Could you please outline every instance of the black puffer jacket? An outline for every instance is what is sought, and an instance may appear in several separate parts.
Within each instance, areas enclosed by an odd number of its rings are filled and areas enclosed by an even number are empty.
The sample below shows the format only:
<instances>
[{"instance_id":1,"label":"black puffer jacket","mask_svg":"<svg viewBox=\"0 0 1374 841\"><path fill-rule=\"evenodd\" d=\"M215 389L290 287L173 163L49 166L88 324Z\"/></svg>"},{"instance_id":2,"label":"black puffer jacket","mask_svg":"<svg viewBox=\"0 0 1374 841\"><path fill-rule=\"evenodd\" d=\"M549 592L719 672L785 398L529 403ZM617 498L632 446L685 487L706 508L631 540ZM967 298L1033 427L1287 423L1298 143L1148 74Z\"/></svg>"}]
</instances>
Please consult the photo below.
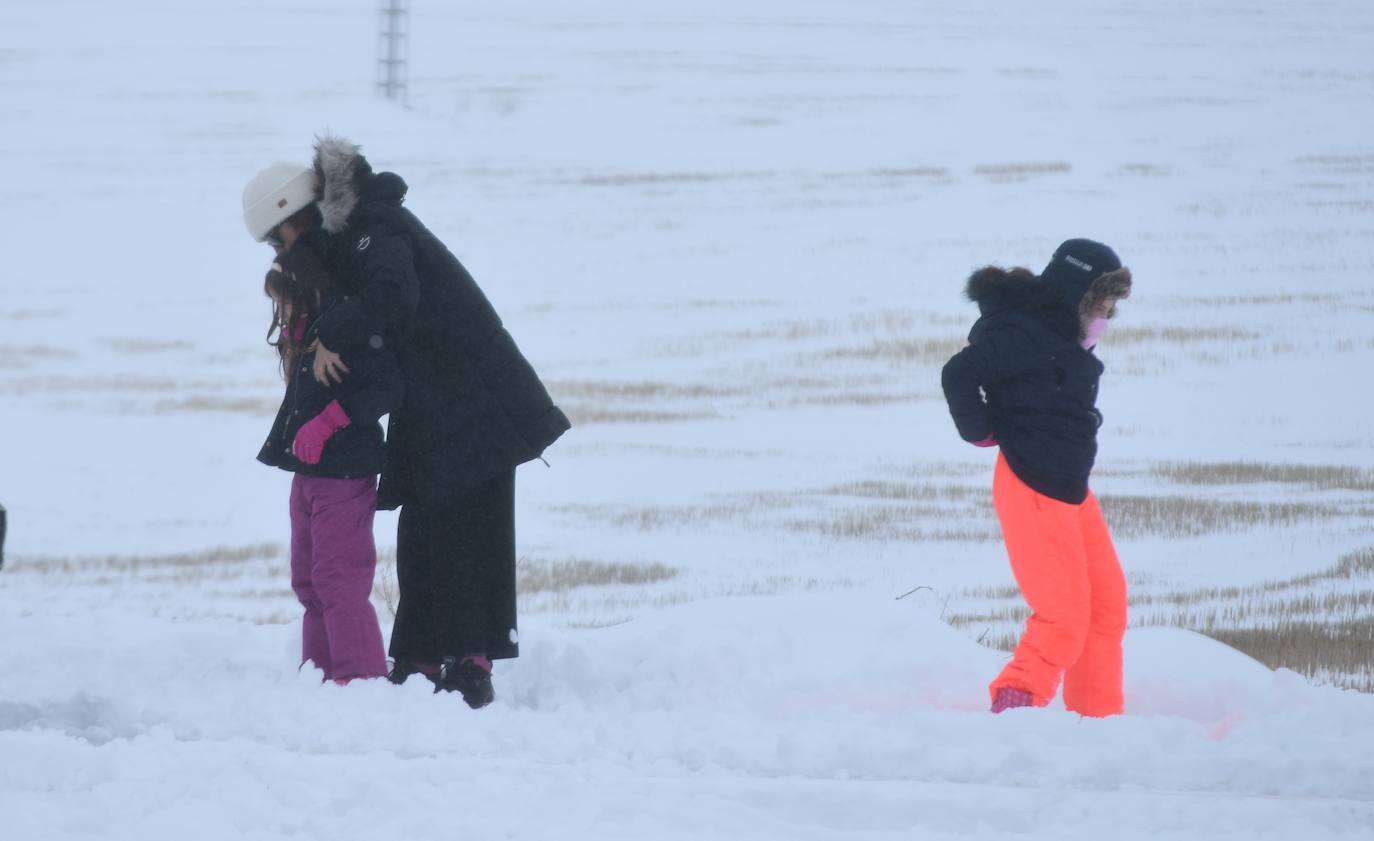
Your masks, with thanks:
<instances>
[{"instance_id":1,"label":"black puffer jacket","mask_svg":"<svg viewBox=\"0 0 1374 841\"><path fill-rule=\"evenodd\" d=\"M395 346L405 378L406 398L390 418L388 467L379 490L380 506L391 509L412 500L442 507L467 490L537 457L571 427L483 294L461 263L415 216L401 206L407 187L399 175L373 172L355 145L327 137L317 144L315 165L322 195L319 204L324 224L305 239L352 297L322 319L319 336L329 350L348 351L379 339Z\"/></svg>"},{"instance_id":2,"label":"black puffer jacket","mask_svg":"<svg viewBox=\"0 0 1374 841\"><path fill-rule=\"evenodd\" d=\"M302 354L289 381L283 402L267 440L257 457L262 463L292 472L334 478L360 478L383 473L385 446L379 418L400 406L404 390L402 373L394 353L383 341L344 351L342 357L350 372L339 386L323 386L312 375L315 353L308 351ZM321 461L314 466L300 462L291 451L295 436L302 426L321 412L336 399L352 423L334 432L324 447ZM328 313L347 303L342 297L325 304L306 331L302 345L308 347L318 336L318 326Z\"/></svg>"},{"instance_id":3,"label":"black puffer jacket","mask_svg":"<svg viewBox=\"0 0 1374 841\"><path fill-rule=\"evenodd\" d=\"M1081 348L1079 312L1054 289L1027 270L1006 270L990 267L974 273L968 281L967 297L979 304L981 315L969 334L969 345L949 360L942 372L943 389L956 426L963 440L976 443L994 435L1013 472L1034 491L1064 502L1080 505L1087 497L1089 477L1097 450L1096 433L1103 420L1095 405L1103 366L1094 354Z\"/></svg>"}]
</instances>

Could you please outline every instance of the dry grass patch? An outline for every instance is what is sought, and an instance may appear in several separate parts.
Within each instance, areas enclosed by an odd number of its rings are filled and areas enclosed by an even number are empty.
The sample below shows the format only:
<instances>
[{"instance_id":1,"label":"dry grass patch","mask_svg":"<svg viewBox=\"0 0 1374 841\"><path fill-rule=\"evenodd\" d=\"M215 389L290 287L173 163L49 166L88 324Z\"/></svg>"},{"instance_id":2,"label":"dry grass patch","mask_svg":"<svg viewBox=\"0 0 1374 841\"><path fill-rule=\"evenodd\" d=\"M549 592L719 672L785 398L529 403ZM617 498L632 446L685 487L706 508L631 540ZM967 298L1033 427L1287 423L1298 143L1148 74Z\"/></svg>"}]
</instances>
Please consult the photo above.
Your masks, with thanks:
<instances>
[{"instance_id":1,"label":"dry grass patch","mask_svg":"<svg viewBox=\"0 0 1374 841\"><path fill-rule=\"evenodd\" d=\"M560 614L571 618L561 623L566 628L594 629L618 625L630 621L645 609L663 609L706 599L752 597L791 592L829 592L854 588L859 585L847 578L796 577L785 575L719 583L694 588L690 591L679 589L629 591L622 589L602 589L575 590L544 595L521 608L529 612Z\"/></svg>"},{"instance_id":2,"label":"dry grass patch","mask_svg":"<svg viewBox=\"0 0 1374 841\"><path fill-rule=\"evenodd\" d=\"M164 340L132 338L101 339L100 344L119 353L130 354L144 354L191 350L195 347L192 342L181 340Z\"/></svg>"},{"instance_id":3,"label":"dry grass patch","mask_svg":"<svg viewBox=\"0 0 1374 841\"><path fill-rule=\"evenodd\" d=\"M153 414L171 414L181 412L219 412L243 414L266 417L271 417L278 411L280 404L278 400L250 397L233 398L204 395L195 395L184 399L158 401L152 405L151 410Z\"/></svg>"},{"instance_id":4,"label":"dry grass patch","mask_svg":"<svg viewBox=\"0 0 1374 841\"><path fill-rule=\"evenodd\" d=\"M833 171L820 174L820 179L831 182L868 182L877 181L887 183L910 181L920 181L930 183L950 183L954 180L951 171L945 167L933 166L910 166L908 167L882 167L864 170L850 171Z\"/></svg>"},{"instance_id":5,"label":"dry grass patch","mask_svg":"<svg viewBox=\"0 0 1374 841\"><path fill-rule=\"evenodd\" d=\"M760 495L755 497L743 496L729 501L711 504L648 506L578 505L562 506L554 510L563 513L572 513L619 528L628 528L643 531L654 531L687 526L697 526L741 520L756 513L760 507L778 507L785 503Z\"/></svg>"},{"instance_id":6,"label":"dry grass patch","mask_svg":"<svg viewBox=\"0 0 1374 841\"><path fill-rule=\"evenodd\" d=\"M982 165L973 168L976 174L994 181L1005 182L1023 181L1036 176L1067 173L1071 171L1071 165L1066 162L1025 162L1000 164Z\"/></svg>"},{"instance_id":7,"label":"dry grass patch","mask_svg":"<svg viewBox=\"0 0 1374 841\"><path fill-rule=\"evenodd\" d=\"M964 337L940 337L936 338L890 339L874 339L861 346L834 348L823 352L821 356L831 359L856 359L868 361L880 361L894 365L912 365L941 366L968 344Z\"/></svg>"},{"instance_id":8,"label":"dry grass patch","mask_svg":"<svg viewBox=\"0 0 1374 841\"><path fill-rule=\"evenodd\" d=\"M571 404L567 409L571 421L578 426L619 423L628 424L657 424L716 419L722 416L718 413L710 410L694 411L657 411L630 409L613 409L588 407Z\"/></svg>"},{"instance_id":9,"label":"dry grass patch","mask_svg":"<svg viewBox=\"0 0 1374 841\"><path fill-rule=\"evenodd\" d=\"M1207 635L1237 649L1272 668L1286 668L1322 682L1365 692L1374 692L1374 619L1333 622L1315 622L1283 621L1271 626L1255 628L1215 628L1203 631Z\"/></svg>"},{"instance_id":10,"label":"dry grass patch","mask_svg":"<svg viewBox=\"0 0 1374 841\"><path fill-rule=\"evenodd\" d=\"M910 378L895 379L885 374L868 371L840 370L804 376L773 376L757 379L742 405L775 409L802 406L873 406L936 399L942 396L934 382L929 390L914 389ZM794 363L789 363L789 367L815 371L815 358L803 358Z\"/></svg>"},{"instance_id":11,"label":"dry grass patch","mask_svg":"<svg viewBox=\"0 0 1374 841\"><path fill-rule=\"evenodd\" d=\"M1010 653L1015 649L1031 611L1023 605L1011 605L999 608L991 608L979 611L950 614L945 621L951 626L971 635L976 634L974 641L989 648Z\"/></svg>"},{"instance_id":12,"label":"dry grass patch","mask_svg":"<svg viewBox=\"0 0 1374 841\"><path fill-rule=\"evenodd\" d=\"M1242 306L1287 306L1297 304L1335 304L1346 306L1350 304L1351 295L1330 293L1299 293L1295 294L1263 294L1216 296L1186 297L1177 298L1179 305L1186 307L1198 306L1203 307L1226 308Z\"/></svg>"},{"instance_id":13,"label":"dry grass patch","mask_svg":"<svg viewBox=\"0 0 1374 841\"><path fill-rule=\"evenodd\" d=\"M1010 68L998 68L996 72L1002 76L1017 78L1043 78L1047 79L1060 77L1059 71L1053 68L1027 67L1012 67Z\"/></svg>"},{"instance_id":14,"label":"dry grass patch","mask_svg":"<svg viewBox=\"0 0 1374 841\"><path fill-rule=\"evenodd\" d=\"M76 557L20 556L10 559L14 565L6 563L6 572L42 574L101 573L116 572L133 574L171 570L202 570L208 567L220 567L264 560L273 560L283 556L284 548L278 544L255 544L243 546L222 546L194 552L148 555L117 555Z\"/></svg>"},{"instance_id":15,"label":"dry grass patch","mask_svg":"<svg viewBox=\"0 0 1374 841\"><path fill-rule=\"evenodd\" d=\"M677 576L681 570L660 563L636 564L577 559L564 561L521 561L517 567L518 592L523 593L561 593L580 588L620 586L641 586L667 581Z\"/></svg>"},{"instance_id":16,"label":"dry grass patch","mask_svg":"<svg viewBox=\"0 0 1374 841\"><path fill-rule=\"evenodd\" d=\"M0 358L57 359L68 359L76 357L78 354L70 349L48 345L26 345L0 344Z\"/></svg>"},{"instance_id":17,"label":"dry grass patch","mask_svg":"<svg viewBox=\"0 0 1374 841\"><path fill-rule=\"evenodd\" d=\"M45 345L26 345L0 344L0 369L9 369L14 370L30 368L39 363L74 359L79 355L68 349Z\"/></svg>"},{"instance_id":18,"label":"dry grass patch","mask_svg":"<svg viewBox=\"0 0 1374 841\"><path fill-rule=\"evenodd\" d=\"M1339 517L1346 513L1336 507L1306 503L1223 501L1175 496L1104 495L1099 500L1114 535L1127 538L1148 537L1185 538L1215 533L1246 532L1262 527L1289 527Z\"/></svg>"},{"instance_id":19,"label":"dry grass patch","mask_svg":"<svg viewBox=\"0 0 1374 841\"><path fill-rule=\"evenodd\" d=\"M1157 614L1165 611L1189 627L1205 629L1226 625L1249 624L1259 620L1321 617L1351 619L1361 616L1374 617L1374 549L1343 555L1333 566L1323 570L1282 580L1271 580L1243 586L1205 588L1153 594L1146 592L1132 593L1131 604L1136 608ZM1351 583L1368 578L1368 587L1353 587ZM1332 584L1341 586L1345 589L1332 589Z\"/></svg>"},{"instance_id":20,"label":"dry grass patch","mask_svg":"<svg viewBox=\"0 0 1374 841\"><path fill-rule=\"evenodd\" d=\"M960 598L987 600L996 600L1019 599L1021 595L1019 588L1015 586L993 586L991 587L981 587L965 588L959 592Z\"/></svg>"},{"instance_id":21,"label":"dry grass patch","mask_svg":"<svg viewBox=\"0 0 1374 841\"><path fill-rule=\"evenodd\" d=\"M941 396L937 390L893 389L891 377L840 370L832 376L761 376L746 385L728 386L650 382L573 381L554 383L552 389L576 423L666 423L721 418L728 407L782 409L804 406L876 406L936 399Z\"/></svg>"},{"instance_id":22,"label":"dry grass patch","mask_svg":"<svg viewBox=\"0 0 1374 841\"><path fill-rule=\"evenodd\" d=\"M1174 626L1202 633L1233 647L1272 668L1289 668L1318 682L1374 692L1374 548L1343 555L1333 566L1318 572L1242 586L1204 588L1154 594L1133 585L1129 598L1133 626ZM953 626L978 635L979 642L999 650L1012 651L1030 612L1016 587L969 588L955 594L959 600L981 603L979 608L950 615L945 619Z\"/></svg>"},{"instance_id":23,"label":"dry grass patch","mask_svg":"<svg viewBox=\"0 0 1374 841\"><path fill-rule=\"evenodd\" d=\"M378 558L371 596L375 599L380 599L385 607L388 614L394 619L399 603L399 587L395 567L396 553L395 547L378 549Z\"/></svg>"},{"instance_id":24,"label":"dry grass patch","mask_svg":"<svg viewBox=\"0 0 1374 841\"><path fill-rule=\"evenodd\" d=\"M634 616L619 616L609 618L589 620L570 621L563 624L564 628L572 630L599 630L622 625L634 620Z\"/></svg>"},{"instance_id":25,"label":"dry grass patch","mask_svg":"<svg viewBox=\"0 0 1374 841\"><path fill-rule=\"evenodd\" d=\"M1128 163L1120 166L1118 171L1130 175L1146 177L1164 177L1172 174L1172 168L1146 163Z\"/></svg>"},{"instance_id":26,"label":"dry grass patch","mask_svg":"<svg viewBox=\"0 0 1374 841\"><path fill-rule=\"evenodd\" d=\"M56 318L67 314L67 310L55 308L41 309L27 309L23 309L0 312L0 318L13 321L23 321Z\"/></svg>"},{"instance_id":27,"label":"dry grass patch","mask_svg":"<svg viewBox=\"0 0 1374 841\"><path fill-rule=\"evenodd\" d=\"M893 392L869 391L835 391L806 395L796 395L783 399L771 399L765 402L769 408L787 408L801 406L878 406L934 400L941 396L936 392L905 391Z\"/></svg>"},{"instance_id":28,"label":"dry grass patch","mask_svg":"<svg viewBox=\"0 0 1374 841\"><path fill-rule=\"evenodd\" d=\"M1114 325L1109 334L1111 347L1160 343L1178 346L1207 342L1225 342L1254 341L1262 338L1262 334L1254 331L1231 327L1166 327Z\"/></svg>"},{"instance_id":29,"label":"dry grass patch","mask_svg":"<svg viewBox=\"0 0 1374 841\"><path fill-rule=\"evenodd\" d=\"M1264 626L1302 622L1364 621L1374 624L1374 588L1347 592L1288 594L1280 587L1271 590L1259 588L1244 588L1238 593L1218 592L1216 601L1195 602L1186 607L1171 607L1167 612L1160 607L1172 605L1173 601L1168 595L1132 597L1132 603L1147 610L1153 624L1164 623L1206 631L1228 628Z\"/></svg>"},{"instance_id":30,"label":"dry grass patch","mask_svg":"<svg viewBox=\"0 0 1374 841\"><path fill-rule=\"evenodd\" d=\"M920 490L911 491L915 500L930 504L902 504L878 503L862 506L832 506L822 503L824 497L860 496L881 491L875 484L853 487L858 493L823 491L811 492L746 494L707 504L664 506L563 506L559 511L578 515L619 528L652 531L749 523L756 527L770 525L788 532L815 535L837 540L873 540L915 542L978 542L1000 540L1000 533L987 505L957 505L969 498L956 491L946 494L934 490L926 496L915 496Z\"/></svg>"},{"instance_id":31,"label":"dry grass patch","mask_svg":"<svg viewBox=\"0 0 1374 841\"><path fill-rule=\"evenodd\" d=\"M583 589L650 585L673 579L680 574L680 570L660 563L637 564L579 559L553 561L521 559L517 563L517 592L523 596L539 594L553 594L558 609L571 609L572 605L567 599L570 593ZM395 572L395 549L379 551L377 573L374 580L373 597L380 600L390 616L394 618L401 598Z\"/></svg>"},{"instance_id":32,"label":"dry grass patch","mask_svg":"<svg viewBox=\"0 0 1374 841\"><path fill-rule=\"evenodd\" d=\"M1374 491L1374 472L1353 467L1249 462L1171 462L1154 466L1151 471L1154 475L1183 484L1204 486L1262 484L1291 484L1326 490Z\"/></svg>"},{"instance_id":33,"label":"dry grass patch","mask_svg":"<svg viewBox=\"0 0 1374 841\"><path fill-rule=\"evenodd\" d=\"M632 423L666 423L718 418L721 414L712 402L744 395L744 389L723 387L704 384L680 384L651 381L628 382L585 380L569 380L550 383L550 389L566 407L575 424ZM664 405L674 403L686 404L687 408Z\"/></svg>"},{"instance_id":34,"label":"dry grass patch","mask_svg":"<svg viewBox=\"0 0 1374 841\"><path fill-rule=\"evenodd\" d=\"M0 394L27 395L36 394L73 393L85 395L91 393L145 393L172 392L186 388L187 384L164 378L155 378L136 375L112 375L103 377L50 377L15 379L0 381Z\"/></svg>"},{"instance_id":35,"label":"dry grass patch","mask_svg":"<svg viewBox=\"0 0 1374 841\"><path fill-rule=\"evenodd\" d=\"M640 400L691 400L714 399L737 396L744 393L744 389L702 384L680 384L657 381L628 382L589 380L565 380L549 382L550 390L561 398L591 400L621 401Z\"/></svg>"},{"instance_id":36,"label":"dry grass patch","mask_svg":"<svg viewBox=\"0 0 1374 841\"><path fill-rule=\"evenodd\" d=\"M765 171L741 171L737 172L661 172L602 174L584 176L576 181L581 185L595 187L656 187L724 182L765 180L775 177L776 173Z\"/></svg>"},{"instance_id":37,"label":"dry grass patch","mask_svg":"<svg viewBox=\"0 0 1374 841\"><path fill-rule=\"evenodd\" d=\"M950 177L951 173L948 168L936 166L914 166L910 167L890 167L870 170L865 174L882 179L945 179Z\"/></svg>"},{"instance_id":38,"label":"dry grass patch","mask_svg":"<svg viewBox=\"0 0 1374 841\"><path fill-rule=\"evenodd\" d=\"M784 524L790 531L814 534L840 540L893 541L920 543L947 542L981 542L1000 541L1001 534L994 521L971 514L967 509L933 505L888 505L835 510L807 518L791 518ZM916 524L925 522L950 523L948 526L926 527Z\"/></svg>"},{"instance_id":39,"label":"dry grass patch","mask_svg":"<svg viewBox=\"0 0 1374 841\"><path fill-rule=\"evenodd\" d=\"M247 601L286 601L295 602L297 598L289 584L277 587L255 587L249 586L230 588L216 588L203 591L203 595L214 597ZM292 618L300 618L297 614Z\"/></svg>"},{"instance_id":40,"label":"dry grass patch","mask_svg":"<svg viewBox=\"0 0 1374 841\"><path fill-rule=\"evenodd\" d=\"M747 329L714 333L701 338L699 344L702 349L718 350L723 346L745 343L774 342L800 342L840 336L868 337L878 333L901 337L931 329L945 329L965 326L972 322L969 318L907 308L892 308L851 314L843 317L777 320ZM669 350L676 351L679 345L673 344Z\"/></svg>"},{"instance_id":41,"label":"dry grass patch","mask_svg":"<svg viewBox=\"0 0 1374 841\"><path fill-rule=\"evenodd\" d=\"M932 477L951 478L965 478L978 477L986 480L982 486L990 506L992 495L991 487L994 469L991 462L932 462L924 461L902 466L896 471L896 475L922 480L926 480Z\"/></svg>"},{"instance_id":42,"label":"dry grass patch","mask_svg":"<svg viewBox=\"0 0 1374 841\"><path fill-rule=\"evenodd\" d=\"M1362 153L1353 154L1328 154L1305 156L1294 159L1293 163L1301 166L1320 169L1327 173L1338 174L1359 174L1374 173L1374 154Z\"/></svg>"},{"instance_id":43,"label":"dry grass patch","mask_svg":"<svg viewBox=\"0 0 1374 841\"><path fill-rule=\"evenodd\" d=\"M992 495L987 488L964 485L941 485L880 480L863 480L833 486L820 492L832 496L896 500L934 501L988 503Z\"/></svg>"}]
</instances>

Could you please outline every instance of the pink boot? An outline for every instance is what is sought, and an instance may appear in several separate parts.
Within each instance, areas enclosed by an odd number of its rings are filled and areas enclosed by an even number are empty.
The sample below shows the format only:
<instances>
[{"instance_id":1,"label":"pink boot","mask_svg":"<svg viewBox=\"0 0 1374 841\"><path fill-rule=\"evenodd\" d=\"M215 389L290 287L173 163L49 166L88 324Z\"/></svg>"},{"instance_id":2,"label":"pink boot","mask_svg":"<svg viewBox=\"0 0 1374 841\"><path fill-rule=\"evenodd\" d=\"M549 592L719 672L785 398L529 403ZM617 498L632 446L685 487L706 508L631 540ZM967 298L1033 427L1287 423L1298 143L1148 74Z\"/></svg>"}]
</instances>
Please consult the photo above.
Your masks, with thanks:
<instances>
[{"instance_id":1,"label":"pink boot","mask_svg":"<svg viewBox=\"0 0 1374 841\"><path fill-rule=\"evenodd\" d=\"M991 708L991 713L998 714L1008 709L1034 706L1034 699L1030 692L1010 686L1002 686L997 689Z\"/></svg>"}]
</instances>

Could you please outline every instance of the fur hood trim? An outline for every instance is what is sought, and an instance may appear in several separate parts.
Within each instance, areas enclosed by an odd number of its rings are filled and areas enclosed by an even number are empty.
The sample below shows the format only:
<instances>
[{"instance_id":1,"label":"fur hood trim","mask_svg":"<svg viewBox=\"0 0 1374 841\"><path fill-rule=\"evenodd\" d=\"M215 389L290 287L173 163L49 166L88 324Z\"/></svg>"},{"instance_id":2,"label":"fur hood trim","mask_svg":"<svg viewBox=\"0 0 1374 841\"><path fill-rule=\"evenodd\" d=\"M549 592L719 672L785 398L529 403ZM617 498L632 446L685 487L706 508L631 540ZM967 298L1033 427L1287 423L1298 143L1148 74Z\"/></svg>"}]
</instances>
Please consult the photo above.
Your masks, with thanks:
<instances>
[{"instance_id":1,"label":"fur hood trim","mask_svg":"<svg viewBox=\"0 0 1374 841\"><path fill-rule=\"evenodd\" d=\"M987 266L974 271L968 279L965 291L968 299L978 304L984 314L1008 308L1036 308L1054 303L1053 292L1038 280L1036 275L1024 268L1005 269L995 266Z\"/></svg>"},{"instance_id":2,"label":"fur hood trim","mask_svg":"<svg viewBox=\"0 0 1374 841\"><path fill-rule=\"evenodd\" d=\"M327 135L316 138L314 166L316 175L317 199L322 218L322 226L325 231L332 234L342 231L345 227L348 219L359 202L357 183L358 176L369 170L359 146L341 138Z\"/></svg>"},{"instance_id":3,"label":"fur hood trim","mask_svg":"<svg viewBox=\"0 0 1374 841\"><path fill-rule=\"evenodd\" d=\"M1132 288L1132 277L1129 268L1123 267L1114 271L1108 272L1100 276L1093 281L1079 304L1079 317L1085 317L1105 302L1128 298ZM1116 316L1114 304L1108 318Z\"/></svg>"},{"instance_id":4,"label":"fur hood trim","mask_svg":"<svg viewBox=\"0 0 1374 841\"><path fill-rule=\"evenodd\" d=\"M1080 331L1079 320L1072 309L1065 306L1056 289L1029 270L1021 267L1008 269L991 265L975 271L969 278L966 287L966 294L970 300L978 304L981 316L969 335L972 342L985 331L1010 320L1027 319L1043 324L1054 332L1068 338L1076 338Z\"/></svg>"}]
</instances>

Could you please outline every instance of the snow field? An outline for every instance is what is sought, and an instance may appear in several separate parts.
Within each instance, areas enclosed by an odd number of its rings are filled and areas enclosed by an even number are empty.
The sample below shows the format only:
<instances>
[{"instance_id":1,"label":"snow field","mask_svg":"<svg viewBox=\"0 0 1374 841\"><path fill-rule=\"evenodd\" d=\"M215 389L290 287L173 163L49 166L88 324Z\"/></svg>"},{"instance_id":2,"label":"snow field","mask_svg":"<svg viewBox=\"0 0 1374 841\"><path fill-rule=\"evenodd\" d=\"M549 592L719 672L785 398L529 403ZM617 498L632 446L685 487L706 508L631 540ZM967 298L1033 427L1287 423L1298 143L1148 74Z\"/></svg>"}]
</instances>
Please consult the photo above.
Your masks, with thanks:
<instances>
[{"instance_id":1,"label":"snow field","mask_svg":"<svg viewBox=\"0 0 1374 841\"><path fill-rule=\"evenodd\" d=\"M566 632L539 620L524 629L541 643L522 660L498 666L502 699L477 716L418 682L397 688L381 683L322 688L315 673L292 671L296 626L254 626L222 621L176 626L113 610L119 641L104 643L96 621L44 609L4 618L6 639L43 631L46 645L18 652L0 717L6 811L25 837L75 838L194 832L210 838L278 838L393 825L429 838L446 814L470 829L541 838L555 826L570 837L683 837L695 833L772 838L921 833L950 838L1106 828L1125 815L1128 827L1147 820L1151 832L1180 838L1204 824L1225 837L1289 837L1287 830L1349 830L1370 819L1369 757L1347 748L1362 735L1373 703L1367 695L1313 689L1291 672L1275 674L1223 646L1181 631L1137 628L1128 637L1128 716L1088 721L1059 709L987 716L984 683L1002 659L947 627L924 605L830 595L702 601L599 631ZM787 670L757 668L756 663L788 663Z\"/></svg>"},{"instance_id":2,"label":"snow field","mask_svg":"<svg viewBox=\"0 0 1374 841\"><path fill-rule=\"evenodd\" d=\"M1122 519L1117 541L1135 593L1159 596L1317 576L1370 544L1368 368L1374 150L1358 130L1374 74L1371 9L1359 2L1052 2L1015 10L997 2L794 2L417 4L410 110L371 98L375 2L184 5L77 1L0 8L0 99L11 171L0 187L0 498L12 515L8 565L0 577L0 825L16 839L427 837L584 838L1363 838L1374 827L1369 696L1312 685L1179 630L1133 627L1128 635L1128 715L1084 721L1057 708L988 716L985 687L1005 656L973 641L1010 623L956 619L1006 607L1011 581L986 503L991 454L960 448L939 397L937 369L973 320L960 280L984 262L1039 267L1058 240L1083 233L1115 245L1140 284L1106 340L1099 495L1183 502L1172 523ZM237 202L244 181L271 159L307 161L312 135L342 133L412 183L412 206L470 267L577 427L518 482L521 554L528 564L661 564L675 573L661 581L522 593L522 659L498 665L498 704L477 715L418 685L332 687L294 669L299 626L284 567L286 477L252 462L279 395L259 285L267 254L244 237ZM1165 464L1239 462L1355 470L1354 481L1185 482L1159 472ZM1308 593L1363 599L1374 584L1365 573L1313 580ZM1187 530L1217 505L1328 507L1286 518L1226 508L1211 530ZM395 517L380 515L379 544L393 544Z\"/></svg>"}]
</instances>

